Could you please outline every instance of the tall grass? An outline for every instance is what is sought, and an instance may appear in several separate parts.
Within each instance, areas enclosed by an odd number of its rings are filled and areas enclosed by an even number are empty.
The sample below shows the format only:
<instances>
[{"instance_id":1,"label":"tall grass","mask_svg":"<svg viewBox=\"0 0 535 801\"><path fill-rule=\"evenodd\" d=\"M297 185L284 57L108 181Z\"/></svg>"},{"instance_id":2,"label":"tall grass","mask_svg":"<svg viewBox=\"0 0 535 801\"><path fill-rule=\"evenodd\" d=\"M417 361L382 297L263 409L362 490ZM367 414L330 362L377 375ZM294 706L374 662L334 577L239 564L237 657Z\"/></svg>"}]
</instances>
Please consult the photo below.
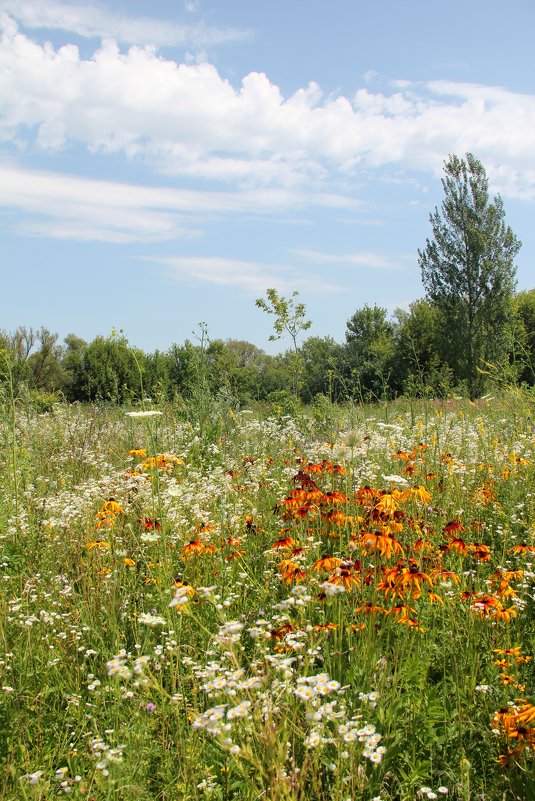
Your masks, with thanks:
<instances>
[{"instance_id":1,"label":"tall grass","mask_svg":"<svg viewBox=\"0 0 535 801\"><path fill-rule=\"evenodd\" d=\"M48 799L67 794L79 799L190 799L302 801L406 801L439 797L479 801L532 798L535 736L533 633L535 583L534 444L529 397L515 395L470 402L416 402L344 409L327 403L291 416L264 417L216 403L200 422L171 407L132 417L118 408L59 406L41 416L7 403L1 423L0 594L0 798Z\"/></svg>"}]
</instances>

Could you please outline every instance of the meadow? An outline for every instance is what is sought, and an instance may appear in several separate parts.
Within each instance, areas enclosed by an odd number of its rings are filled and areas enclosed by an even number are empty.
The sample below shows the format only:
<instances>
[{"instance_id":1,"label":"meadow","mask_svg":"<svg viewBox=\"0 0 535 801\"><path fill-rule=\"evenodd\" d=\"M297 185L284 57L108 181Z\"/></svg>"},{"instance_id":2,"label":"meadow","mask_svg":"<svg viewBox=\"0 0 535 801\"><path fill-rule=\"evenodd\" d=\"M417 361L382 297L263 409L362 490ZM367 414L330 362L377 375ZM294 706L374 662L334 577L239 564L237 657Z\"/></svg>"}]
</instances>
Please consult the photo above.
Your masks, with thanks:
<instances>
[{"instance_id":1,"label":"meadow","mask_svg":"<svg viewBox=\"0 0 535 801\"><path fill-rule=\"evenodd\" d=\"M326 401L288 415L281 408L260 414L209 401L195 413L170 405L127 408L57 404L45 414L7 402L0 424L1 505L0 510L0 798L46 800L67 795L75 799L261 801L411 801L441 798L462 801L510 801L535 798L535 672L534 667L535 555L534 438L531 397L517 391L477 401L399 402L374 406L334 406Z\"/></svg>"}]
</instances>

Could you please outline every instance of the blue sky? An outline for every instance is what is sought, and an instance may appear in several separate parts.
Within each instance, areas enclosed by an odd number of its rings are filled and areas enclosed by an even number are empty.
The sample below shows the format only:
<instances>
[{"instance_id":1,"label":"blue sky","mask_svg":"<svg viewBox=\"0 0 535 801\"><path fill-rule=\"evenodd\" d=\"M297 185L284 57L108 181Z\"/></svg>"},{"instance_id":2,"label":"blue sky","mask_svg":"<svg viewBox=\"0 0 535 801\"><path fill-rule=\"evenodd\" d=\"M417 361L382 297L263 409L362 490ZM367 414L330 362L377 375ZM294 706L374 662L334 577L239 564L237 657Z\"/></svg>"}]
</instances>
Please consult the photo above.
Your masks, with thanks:
<instances>
[{"instance_id":1,"label":"blue sky","mask_svg":"<svg viewBox=\"0 0 535 801\"><path fill-rule=\"evenodd\" d=\"M533 288L535 187L535 4L530 0L367 1L353 0L177 0L77 2L58 0L0 0L0 228L1 266L0 328L12 332L18 325L45 326L64 337L71 331L87 339L122 328L132 343L148 351L186 340L203 320L211 337L246 339L269 351L270 320L253 303L272 285L287 295L297 289L314 323L308 334L343 340L347 319L367 302L395 310L424 295L416 255L430 234L429 213L442 202L441 171L448 154L473 152L486 167L492 193L501 193L508 222L524 244L517 259L519 289Z\"/></svg>"}]
</instances>

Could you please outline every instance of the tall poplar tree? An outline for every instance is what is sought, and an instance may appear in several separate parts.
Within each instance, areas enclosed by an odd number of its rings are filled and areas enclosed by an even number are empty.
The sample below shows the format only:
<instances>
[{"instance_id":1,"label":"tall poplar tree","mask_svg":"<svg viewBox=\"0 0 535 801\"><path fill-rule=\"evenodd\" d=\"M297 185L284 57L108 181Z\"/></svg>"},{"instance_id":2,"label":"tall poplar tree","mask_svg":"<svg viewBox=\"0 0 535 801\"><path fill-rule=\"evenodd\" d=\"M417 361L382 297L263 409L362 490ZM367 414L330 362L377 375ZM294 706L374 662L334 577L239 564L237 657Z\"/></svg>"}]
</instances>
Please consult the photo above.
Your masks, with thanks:
<instances>
[{"instance_id":1,"label":"tall poplar tree","mask_svg":"<svg viewBox=\"0 0 535 801\"><path fill-rule=\"evenodd\" d=\"M484 167L470 152L464 160L453 154L445 163L443 180L444 198L441 208L430 214L433 237L418 254L423 283L428 299L440 309L443 317L444 350L458 380L466 380L470 398L476 397L481 389L481 376L477 368L485 361L499 361L506 356L508 324L515 285L516 269L513 262L521 246L520 242L503 220L505 215L501 198L489 199L488 181Z\"/></svg>"}]
</instances>

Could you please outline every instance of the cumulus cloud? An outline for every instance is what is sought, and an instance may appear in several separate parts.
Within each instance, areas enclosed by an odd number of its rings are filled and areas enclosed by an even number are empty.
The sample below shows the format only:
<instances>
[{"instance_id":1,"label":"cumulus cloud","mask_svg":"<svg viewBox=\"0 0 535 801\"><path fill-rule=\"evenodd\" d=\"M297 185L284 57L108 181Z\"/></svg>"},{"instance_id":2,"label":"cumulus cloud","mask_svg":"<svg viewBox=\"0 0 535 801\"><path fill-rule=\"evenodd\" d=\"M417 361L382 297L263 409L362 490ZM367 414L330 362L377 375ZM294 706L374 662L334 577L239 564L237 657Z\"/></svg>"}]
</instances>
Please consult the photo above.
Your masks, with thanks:
<instances>
[{"instance_id":1,"label":"cumulus cloud","mask_svg":"<svg viewBox=\"0 0 535 801\"><path fill-rule=\"evenodd\" d=\"M442 81L420 82L398 81L390 93L374 92L368 87L358 89L352 97L326 97L314 82L286 98L265 73L250 73L236 86L221 76L214 65L179 63L161 56L151 47L132 46L123 51L115 41L106 39L90 58L83 58L75 45L41 45L19 30L13 20L5 17L0 48L0 137L20 147L54 151L74 143L84 145L90 152L117 153L132 159L141 159L162 172L199 179L216 180L244 188L274 187L290 190L336 187L335 196L346 190L353 175L387 166L439 174L447 154L473 151L485 163L493 189L512 196L535 199L535 95L514 93L502 88Z\"/></svg>"},{"instance_id":2,"label":"cumulus cloud","mask_svg":"<svg viewBox=\"0 0 535 801\"><path fill-rule=\"evenodd\" d=\"M202 24L190 25L179 25L166 20L160 20L150 17L135 17L118 14L102 3L84 4L56 2L51 0L0 0L0 10L8 14L26 29L46 29L66 31L85 38L115 39L126 44L151 45L162 47L181 45L193 47L216 45L250 38L250 32L233 28L222 28L208 27ZM191 12L196 11L195 4L186 4L185 10Z\"/></svg>"}]
</instances>

